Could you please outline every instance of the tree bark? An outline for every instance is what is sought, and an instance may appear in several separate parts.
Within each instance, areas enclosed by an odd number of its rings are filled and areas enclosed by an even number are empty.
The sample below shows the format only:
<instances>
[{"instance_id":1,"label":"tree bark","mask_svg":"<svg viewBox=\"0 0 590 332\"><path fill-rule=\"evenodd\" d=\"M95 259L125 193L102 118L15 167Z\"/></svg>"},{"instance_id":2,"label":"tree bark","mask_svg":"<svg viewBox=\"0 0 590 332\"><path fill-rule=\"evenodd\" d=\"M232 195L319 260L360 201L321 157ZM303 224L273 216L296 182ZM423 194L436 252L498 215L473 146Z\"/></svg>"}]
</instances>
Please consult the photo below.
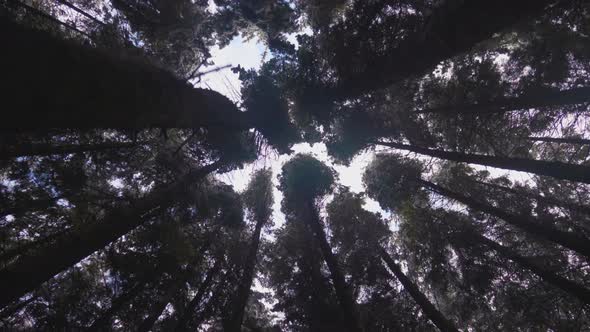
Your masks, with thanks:
<instances>
[{"instance_id":1,"label":"tree bark","mask_svg":"<svg viewBox=\"0 0 590 332\"><path fill-rule=\"evenodd\" d=\"M576 252L590 259L590 240L583 236L575 233L562 231L548 225L542 221L529 216L517 215L507 212L499 208L477 201L470 197L452 191L428 181L418 179L417 181L425 187L434 192L452 199L464 204L470 208L495 216L516 227L532 235L551 241Z\"/></svg>"},{"instance_id":2,"label":"tree bark","mask_svg":"<svg viewBox=\"0 0 590 332\"><path fill-rule=\"evenodd\" d=\"M383 88L412 76L421 74L431 70L442 61L468 51L478 43L488 39L495 33L499 32L526 18L539 14L557 0L497 0L495 1L446 1L435 9L431 15L424 20L424 25L416 30L401 41L396 48L369 60L368 68L363 68L362 72L357 75L343 79L336 88L325 90L324 95L333 100L339 100L357 97L371 91ZM562 3L571 3L571 0L562 1Z\"/></svg>"},{"instance_id":3,"label":"tree bark","mask_svg":"<svg viewBox=\"0 0 590 332\"><path fill-rule=\"evenodd\" d=\"M256 224L254 234L253 233L250 247L242 277L238 286L238 289L235 298L235 304L233 305L233 309L231 313L231 317L227 325L227 331L235 331L239 332L243 321L244 313L250 293L250 289L253 281L257 259L257 255L260 239L261 231L267 220L259 219Z\"/></svg>"},{"instance_id":4,"label":"tree bark","mask_svg":"<svg viewBox=\"0 0 590 332\"><path fill-rule=\"evenodd\" d=\"M586 139L570 137L559 138L547 137L526 137L527 140L542 142L553 143L575 144L580 145L590 145L590 139Z\"/></svg>"},{"instance_id":5,"label":"tree bark","mask_svg":"<svg viewBox=\"0 0 590 332\"><path fill-rule=\"evenodd\" d=\"M0 86L2 93L5 115L0 125L0 129L103 128L193 128L219 126L230 129L246 130L252 127L248 117L228 99L215 91L194 88L166 71L149 64L145 60L107 53L56 38L45 32L25 28L0 17L0 43L5 46L0 58L4 64L11 67L4 71Z\"/></svg>"},{"instance_id":6,"label":"tree bark","mask_svg":"<svg viewBox=\"0 0 590 332\"><path fill-rule=\"evenodd\" d=\"M535 108L568 105L581 104L590 102L590 87L580 87L566 90L560 90L544 91L537 93L525 93L523 96L504 98L492 101L475 104L451 105L419 110L414 113L420 114L493 114L519 110L527 110Z\"/></svg>"},{"instance_id":7,"label":"tree bark","mask_svg":"<svg viewBox=\"0 0 590 332\"><path fill-rule=\"evenodd\" d=\"M375 144L417 153L451 161L468 163L530 173L552 177L560 179L586 183L590 184L590 167L581 165L520 158L480 155L432 149L417 146L398 143L377 141Z\"/></svg>"},{"instance_id":8,"label":"tree bark","mask_svg":"<svg viewBox=\"0 0 590 332\"><path fill-rule=\"evenodd\" d=\"M401 269L384 249L380 247L380 256L402 285L407 292L411 295L414 300L420 307L424 313L434 324L439 329L444 332L450 331L457 332L459 331L450 320L447 319L428 299L419 289L417 285L412 282L402 271Z\"/></svg>"},{"instance_id":9,"label":"tree bark","mask_svg":"<svg viewBox=\"0 0 590 332\"><path fill-rule=\"evenodd\" d=\"M0 272L0 297L0 308L24 295L62 271L72 266L96 251L101 249L141 225L146 221L145 215L158 208L162 208L173 204L175 199L187 186L199 181L219 167L221 162L216 162L191 171L172 184L154 189L143 198L139 199L131 206L123 206L115 209L106 214L102 221L87 227L82 231L66 235L54 245L40 252L36 252L24 255L16 262Z\"/></svg>"},{"instance_id":10,"label":"tree bark","mask_svg":"<svg viewBox=\"0 0 590 332\"><path fill-rule=\"evenodd\" d=\"M531 260L516 253L510 249L495 242L482 235L476 234L478 235L473 235L473 240L478 241L483 244L532 272L544 281L568 293L582 302L586 304L590 304L590 290L577 283L550 272L533 262Z\"/></svg>"},{"instance_id":11,"label":"tree bark","mask_svg":"<svg viewBox=\"0 0 590 332\"><path fill-rule=\"evenodd\" d=\"M203 298L204 294L209 288L214 278L220 270L221 266L221 259L218 259L215 264L208 272L204 280L199 287L196 294L186 307L183 313L179 318L176 324L174 331L185 331L189 330L189 325L197 307Z\"/></svg>"},{"instance_id":12,"label":"tree bark","mask_svg":"<svg viewBox=\"0 0 590 332\"><path fill-rule=\"evenodd\" d=\"M329 244L324 230L321 224L318 213L313 203L309 201L307 206L309 215L308 219L308 223L313 233L315 238L319 245L329 270L334 287L341 307L344 312L345 318L348 322L349 331L362 331L362 330L356 309L356 304L353 298L352 293L346 281L337 259L332 250Z\"/></svg>"},{"instance_id":13,"label":"tree bark","mask_svg":"<svg viewBox=\"0 0 590 332\"><path fill-rule=\"evenodd\" d=\"M514 194L532 198L540 202L544 202L552 205L565 208L574 211L576 211L590 215L590 206L566 202L550 196L543 196L529 192L524 192L508 187L481 181L474 180L472 182L492 188Z\"/></svg>"},{"instance_id":14,"label":"tree bark","mask_svg":"<svg viewBox=\"0 0 590 332\"><path fill-rule=\"evenodd\" d=\"M120 143L115 142L111 143L105 143L70 145L33 144L27 144L14 147L5 146L0 148L0 161L17 157L34 156L44 156L70 154L74 153L93 152L130 148L137 146L141 144L130 142L124 142Z\"/></svg>"}]
</instances>

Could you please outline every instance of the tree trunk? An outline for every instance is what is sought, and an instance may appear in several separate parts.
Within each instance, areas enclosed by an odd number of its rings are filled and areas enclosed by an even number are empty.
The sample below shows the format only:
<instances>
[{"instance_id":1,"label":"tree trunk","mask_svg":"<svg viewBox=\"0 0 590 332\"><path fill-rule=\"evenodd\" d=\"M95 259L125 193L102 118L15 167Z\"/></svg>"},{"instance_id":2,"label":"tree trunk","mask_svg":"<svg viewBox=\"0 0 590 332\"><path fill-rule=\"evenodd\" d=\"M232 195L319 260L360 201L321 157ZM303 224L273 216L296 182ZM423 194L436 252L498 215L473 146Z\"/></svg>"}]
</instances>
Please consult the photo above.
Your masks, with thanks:
<instances>
[{"instance_id":1,"label":"tree trunk","mask_svg":"<svg viewBox=\"0 0 590 332\"><path fill-rule=\"evenodd\" d=\"M103 26L106 24L104 23L88 13L81 9L75 5L67 1L63 0L57 0L57 2L61 3L77 12L82 15L86 17L96 23Z\"/></svg>"},{"instance_id":2,"label":"tree trunk","mask_svg":"<svg viewBox=\"0 0 590 332\"><path fill-rule=\"evenodd\" d=\"M415 302L419 305L423 312L434 324L437 327L443 332L452 331L457 332L459 331L450 320L447 319L428 299L419 289L417 285L412 282L402 271L401 269L384 249L380 248L380 255L386 264L400 282L406 291L411 295Z\"/></svg>"},{"instance_id":3,"label":"tree trunk","mask_svg":"<svg viewBox=\"0 0 590 332\"><path fill-rule=\"evenodd\" d=\"M542 142L553 143L575 144L580 145L590 145L590 139L577 138L571 137L560 138L546 137L526 137L527 140Z\"/></svg>"},{"instance_id":4,"label":"tree trunk","mask_svg":"<svg viewBox=\"0 0 590 332\"><path fill-rule=\"evenodd\" d=\"M521 256L510 249L495 242L482 235L477 234L468 234L473 236L474 243L480 242L504 256L532 272L544 281L568 293L582 302L586 304L590 304L590 290L579 284L548 271L525 257Z\"/></svg>"},{"instance_id":5,"label":"tree trunk","mask_svg":"<svg viewBox=\"0 0 590 332\"><path fill-rule=\"evenodd\" d=\"M40 211L45 210L54 205L61 197L51 197L49 198L37 199L29 200L21 204L17 204L10 206L3 207L3 208L0 212L0 219L8 215L15 215L17 216L29 212Z\"/></svg>"},{"instance_id":6,"label":"tree trunk","mask_svg":"<svg viewBox=\"0 0 590 332\"><path fill-rule=\"evenodd\" d=\"M517 97L504 98L493 101L474 104L454 105L437 107L421 110L414 112L420 114L431 114L435 113L442 114L490 114L501 113L518 110L527 110L537 108L566 105L581 104L590 102L590 87L581 87L564 90L543 91L538 93L530 93Z\"/></svg>"},{"instance_id":7,"label":"tree trunk","mask_svg":"<svg viewBox=\"0 0 590 332\"><path fill-rule=\"evenodd\" d=\"M194 329L198 329L205 319L211 316L214 312L215 306L219 304L221 295L222 295L224 289L224 285L227 277L227 273L225 273L210 297L202 311L195 316L194 323Z\"/></svg>"},{"instance_id":8,"label":"tree trunk","mask_svg":"<svg viewBox=\"0 0 590 332\"><path fill-rule=\"evenodd\" d=\"M8 262L9 261L20 255L22 255L36 247L40 247L45 244L57 239L67 233L67 231L60 231L60 232L53 234L47 236L41 239L24 244L17 247L2 251L0 255L0 263Z\"/></svg>"},{"instance_id":9,"label":"tree trunk","mask_svg":"<svg viewBox=\"0 0 590 332\"><path fill-rule=\"evenodd\" d=\"M214 278L220 270L221 266L221 259L217 259L215 264L208 272L205 278L199 287L196 294L186 307L183 313L179 318L176 324L174 331L185 331L189 330L190 322L194 314L197 307L202 300L205 293L209 288Z\"/></svg>"},{"instance_id":10,"label":"tree trunk","mask_svg":"<svg viewBox=\"0 0 590 332\"><path fill-rule=\"evenodd\" d=\"M184 278L179 278L182 280L171 280L162 297L157 300L149 309L148 315L142 322L137 329L138 332L147 332L151 330L158 319L162 314L164 310L178 291L180 287L184 281Z\"/></svg>"},{"instance_id":11,"label":"tree trunk","mask_svg":"<svg viewBox=\"0 0 590 332\"><path fill-rule=\"evenodd\" d=\"M344 312L345 319L348 320L348 326L350 331L363 331L359 321L356 309L356 304L353 298L352 293L347 283L346 283L344 275L334 254L329 244L324 230L321 224L318 213L313 203L314 202L308 202L308 211L309 215L308 220L309 225L319 245L329 270L334 287L341 307Z\"/></svg>"},{"instance_id":12,"label":"tree trunk","mask_svg":"<svg viewBox=\"0 0 590 332\"><path fill-rule=\"evenodd\" d=\"M90 329L94 331L108 330L105 325L111 322L112 316L122 308L122 306L134 298L141 290L145 289L146 285L150 278L148 277L142 278L134 288L114 301L110 309L94 322ZM171 281L167 290L161 300L152 307L149 314L139 327L139 331L149 331L155 323L176 292L188 276L187 274L177 273L181 276L175 281ZM209 248L211 244L211 236L208 236L200 248L197 257L199 258L203 256Z\"/></svg>"},{"instance_id":13,"label":"tree trunk","mask_svg":"<svg viewBox=\"0 0 590 332\"><path fill-rule=\"evenodd\" d=\"M590 259L590 240L583 236L575 233L562 231L555 228L540 220L529 216L517 215L507 212L499 208L477 201L474 199L452 191L428 181L419 179L417 181L425 187L436 193L447 197L457 201L475 210L483 212L497 217L514 226L519 228L532 235L551 241L574 251Z\"/></svg>"},{"instance_id":14,"label":"tree trunk","mask_svg":"<svg viewBox=\"0 0 590 332\"><path fill-rule=\"evenodd\" d=\"M514 194L532 198L540 202L544 202L558 207L562 207L574 211L576 211L590 215L590 207L584 205L566 202L555 198L550 196L543 196L529 192L522 192L518 190L512 188L486 182L474 180L472 182L492 188Z\"/></svg>"},{"instance_id":15,"label":"tree trunk","mask_svg":"<svg viewBox=\"0 0 590 332\"><path fill-rule=\"evenodd\" d=\"M261 219L257 221L251 243L243 274L239 283L232 312L230 313L231 317L227 325L226 331L240 331L244 315L245 308L250 294L250 289L253 281L257 259L257 255L260 239L261 232L266 220Z\"/></svg>"},{"instance_id":16,"label":"tree trunk","mask_svg":"<svg viewBox=\"0 0 590 332\"><path fill-rule=\"evenodd\" d=\"M322 93L328 98L341 100L360 96L368 92L383 88L412 76L422 74L433 69L442 61L467 51L478 43L488 39L495 33L499 32L523 19L543 12L548 5L553 4L555 0L497 0L493 1L446 1L436 8L431 15L424 20L424 25L413 32L402 40L395 49L391 49L383 55L372 58L359 74L342 79L336 88L328 89ZM562 3L571 3L571 0L567 0Z\"/></svg>"},{"instance_id":17,"label":"tree trunk","mask_svg":"<svg viewBox=\"0 0 590 332\"><path fill-rule=\"evenodd\" d=\"M37 296L33 295L29 299L19 302L0 311L0 320L11 316L27 306L30 303L37 299Z\"/></svg>"},{"instance_id":18,"label":"tree trunk","mask_svg":"<svg viewBox=\"0 0 590 332\"><path fill-rule=\"evenodd\" d=\"M106 151L110 150L130 148L138 146L139 144L131 142L119 143L114 142L114 143L79 144L80 145L62 145L40 144L27 144L14 147L4 146L0 148L0 160L5 160L17 157L32 156L42 156L59 155L76 153L89 152Z\"/></svg>"},{"instance_id":19,"label":"tree trunk","mask_svg":"<svg viewBox=\"0 0 590 332\"><path fill-rule=\"evenodd\" d=\"M76 32L88 38L88 39L92 39L92 36L85 32L79 29L75 26L71 24L62 21L58 19L51 15L50 15L43 11L18 0L8 0L11 6L14 6L24 8L28 12L43 18L48 21L64 27L68 29Z\"/></svg>"},{"instance_id":20,"label":"tree trunk","mask_svg":"<svg viewBox=\"0 0 590 332\"><path fill-rule=\"evenodd\" d=\"M380 145L386 146L397 149L405 150L442 159L460 162L475 164L517 171L532 173L567 180L581 182L590 184L590 167L581 165L545 161L519 158L480 155L432 149L397 143L379 141L374 143Z\"/></svg>"},{"instance_id":21,"label":"tree trunk","mask_svg":"<svg viewBox=\"0 0 590 332\"><path fill-rule=\"evenodd\" d=\"M144 197L138 200L131 206L125 206L117 208L107 213L101 222L92 225L79 232L69 234L52 246L42 251L24 255L16 262L0 272L0 297L0 308L24 295L62 271L72 266L96 251L101 249L141 225L147 220L144 216L158 208L163 208L174 203L175 197L181 194L186 187L201 180L220 166L220 162L215 162L199 169L193 170L172 184L154 189Z\"/></svg>"},{"instance_id":22,"label":"tree trunk","mask_svg":"<svg viewBox=\"0 0 590 332\"><path fill-rule=\"evenodd\" d=\"M25 28L0 17L0 43L5 46L0 56L2 63L10 67L5 70L0 85L6 115L0 125L2 129L97 128L195 128L213 126L243 130L249 129L251 125L246 113L240 111L229 99L214 91L194 88L163 69L147 64L145 60L112 54L58 39L45 32Z\"/></svg>"},{"instance_id":23,"label":"tree trunk","mask_svg":"<svg viewBox=\"0 0 590 332\"><path fill-rule=\"evenodd\" d=\"M101 314L92 324L88 329L88 331L110 331L113 317L116 314L126 305L136 297L141 291L145 289L146 285L145 281L140 281L129 290L125 292L113 300L112 300L110 308Z\"/></svg>"}]
</instances>

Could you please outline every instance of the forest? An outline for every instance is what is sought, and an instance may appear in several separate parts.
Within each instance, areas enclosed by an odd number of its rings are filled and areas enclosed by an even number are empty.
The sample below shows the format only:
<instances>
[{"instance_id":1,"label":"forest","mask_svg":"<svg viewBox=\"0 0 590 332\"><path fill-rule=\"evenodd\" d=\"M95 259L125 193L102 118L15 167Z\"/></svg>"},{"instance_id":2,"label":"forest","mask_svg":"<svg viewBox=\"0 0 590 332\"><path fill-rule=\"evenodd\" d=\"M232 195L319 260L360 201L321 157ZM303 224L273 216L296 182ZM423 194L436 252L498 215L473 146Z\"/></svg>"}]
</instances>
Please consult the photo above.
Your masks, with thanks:
<instances>
[{"instance_id":1,"label":"forest","mask_svg":"<svg viewBox=\"0 0 590 332\"><path fill-rule=\"evenodd\" d=\"M0 22L2 119L0 123L0 331L230 331L284 332L501 331L590 331L590 0L0 0ZM220 63L215 55L239 41L258 44L265 50L258 67ZM206 79L221 72L237 76L239 83L225 91L208 87ZM351 170L363 189L346 186L341 169ZM238 188L227 176L236 173L247 185ZM236 61L246 55L236 50L230 56ZM313 152L324 148L326 157Z\"/></svg>"}]
</instances>

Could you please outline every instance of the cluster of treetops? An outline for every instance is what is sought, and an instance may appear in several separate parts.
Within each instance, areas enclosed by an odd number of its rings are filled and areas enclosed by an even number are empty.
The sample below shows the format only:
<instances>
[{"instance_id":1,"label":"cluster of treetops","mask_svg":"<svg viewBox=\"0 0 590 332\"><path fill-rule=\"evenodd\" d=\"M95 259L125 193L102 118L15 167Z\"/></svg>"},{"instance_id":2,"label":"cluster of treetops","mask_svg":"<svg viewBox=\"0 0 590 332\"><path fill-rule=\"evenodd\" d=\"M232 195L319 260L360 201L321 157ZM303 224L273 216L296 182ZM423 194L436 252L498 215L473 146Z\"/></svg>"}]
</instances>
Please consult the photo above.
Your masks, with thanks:
<instances>
[{"instance_id":1,"label":"cluster of treetops","mask_svg":"<svg viewBox=\"0 0 590 332\"><path fill-rule=\"evenodd\" d=\"M581 331L590 329L590 140L586 134L590 126L590 2L581 0L329 0L4 0L0 6L2 120L0 124L0 329L28 330L171 331ZM365 192L357 193L340 184L333 168L307 154L291 155L278 175L265 168L253 173L246 189L239 193L215 177L272 155L289 153L295 143L324 143L334 164L348 164L359 154L372 157L362 175ZM227 46L237 35L258 40L268 51L259 69L232 68L243 84L231 99L213 90L195 87L212 69L211 48ZM369 198L378 202L384 213L373 213L365 208ZM281 191L281 215L274 211L277 189Z\"/></svg>"}]
</instances>

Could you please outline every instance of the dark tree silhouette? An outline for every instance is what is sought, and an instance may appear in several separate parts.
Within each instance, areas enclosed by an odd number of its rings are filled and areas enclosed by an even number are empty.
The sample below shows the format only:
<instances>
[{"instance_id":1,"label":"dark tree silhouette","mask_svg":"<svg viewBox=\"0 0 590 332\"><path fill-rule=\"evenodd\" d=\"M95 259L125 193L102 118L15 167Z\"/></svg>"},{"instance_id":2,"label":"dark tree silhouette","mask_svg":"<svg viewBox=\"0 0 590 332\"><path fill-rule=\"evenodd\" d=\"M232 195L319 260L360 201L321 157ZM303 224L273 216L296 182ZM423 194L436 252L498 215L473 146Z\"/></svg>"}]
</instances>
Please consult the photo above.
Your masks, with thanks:
<instances>
[{"instance_id":1,"label":"dark tree silhouette","mask_svg":"<svg viewBox=\"0 0 590 332\"><path fill-rule=\"evenodd\" d=\"M190 172L173 184L154 190L144 197L129 207L122 207L109 212L100 223L95 224L79 232L68 234L51 246L41 251L22 256L17 262L0 271L3 280L9 280L0 286L2 295L0 299L0 306L4 306L29 292L58 273L70 267L94 252L103 248L110 243L146 222L146 216L155 209L162 208L167 204L172 204L174 197L184 190L187 184L197 182L218 168L220 163L213 163Z\"/></svg>"},{"instance_id":2,"label":"dark tree silhouette","mask_svg":"<svg viewBox=\"0 0 590 332\"><path fill-rule=\"evenodd\" d=\"M459 162L463 162L501 168L510 170L527 172L542 175L549 176L561 179L586 183L590 183L590 172L587 166L548 161L519 158L495 156L490 156L432 149L411 145L389 142L376 142L376 144L413 152L438 158Z\"/></svg>"}]
</instances>

